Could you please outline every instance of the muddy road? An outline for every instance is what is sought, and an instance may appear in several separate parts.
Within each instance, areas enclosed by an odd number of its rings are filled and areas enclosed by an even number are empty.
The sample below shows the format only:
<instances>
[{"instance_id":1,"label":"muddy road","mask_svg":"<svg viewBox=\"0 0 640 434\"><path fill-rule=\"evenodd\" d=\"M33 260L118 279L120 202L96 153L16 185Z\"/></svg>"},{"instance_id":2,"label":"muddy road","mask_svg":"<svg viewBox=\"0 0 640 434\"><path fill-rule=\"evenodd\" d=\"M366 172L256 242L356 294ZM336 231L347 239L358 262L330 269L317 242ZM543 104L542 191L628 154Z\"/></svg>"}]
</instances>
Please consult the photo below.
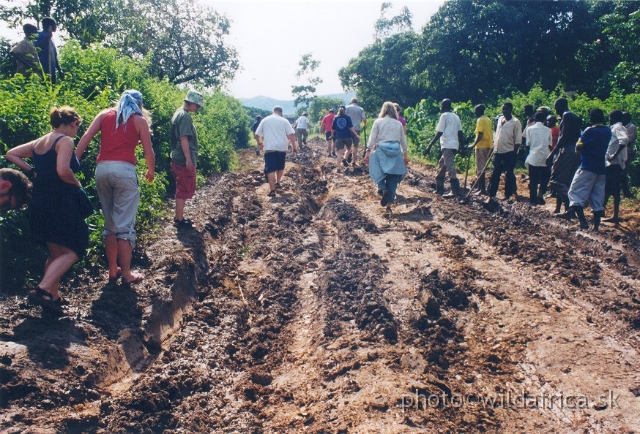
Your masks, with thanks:
<instances>
[{"instance_id":1,"label":"muddy road","mask_svg":"<svg viewBox=\"0 0 640 434\"><path fill-rule=\"evenodd\" d=\"M281 191L272 199L261 174L261 159L248 149L241 156L243 170L211 179L187 208L197 227L177 230L168 222L155 243L142 248L135 265L146 273L146 280L137 286L107 285L107 271L73 276L62 291L68 301L64 318L51 318L25 303L24 294L0 294L0 432L7 433L475 433L627 433L640 432L640 254L635 220L618 227L604 224L599 234L576 230L578 225L550 219L551 206L531 208L526 200L487 205L474 201L465 205L433 194L434 170L414 164L399 189L397 203L391 213L382 208L364 168L337 169L320 141L311 141L301 154L289 158Z\"/></svg>"}]
</instances>

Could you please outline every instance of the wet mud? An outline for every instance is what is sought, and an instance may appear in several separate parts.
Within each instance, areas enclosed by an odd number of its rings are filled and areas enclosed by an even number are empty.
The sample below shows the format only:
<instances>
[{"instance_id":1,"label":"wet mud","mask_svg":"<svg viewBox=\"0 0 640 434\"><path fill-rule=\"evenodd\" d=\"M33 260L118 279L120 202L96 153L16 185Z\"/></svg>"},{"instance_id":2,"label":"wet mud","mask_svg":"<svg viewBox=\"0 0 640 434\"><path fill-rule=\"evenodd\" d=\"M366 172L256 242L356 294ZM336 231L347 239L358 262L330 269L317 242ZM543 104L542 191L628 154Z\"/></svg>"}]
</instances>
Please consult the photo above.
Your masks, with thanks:
<instances>
[{"instance_id":1,"label":"wet mud","mask_svg":"<svg viewBox=\"0 0 640 434\"><path fill-rule=\"evenodd\" d=\"M276 197L268 197L260 159L249 149L240 155L243 170L211 178L185 210L195 224L194 229L177 229L168 222L155 241L138 249L134 265L146 274L145 281L133 286L107 284L106 270L83 272L64 283L65 315L56 319L27 304L23 293L0 293L0 431L8 433L197 433L228 432L250 433L587 432L639 432L640 424L639 330L640 326L640 253L635 215L621 226L604 225L599 233L577 230L577 223L552 219L552 206L530 208L527 199L486 204L474 196L469 201L446 200L433 193L434 170L413 162L390 212L382 206L364 167L337 168L321 140L315 139L296 156L288 156L285 176ZM520 180L518 189L524 194L528 186Z\"/></svg>"}]
</instances>

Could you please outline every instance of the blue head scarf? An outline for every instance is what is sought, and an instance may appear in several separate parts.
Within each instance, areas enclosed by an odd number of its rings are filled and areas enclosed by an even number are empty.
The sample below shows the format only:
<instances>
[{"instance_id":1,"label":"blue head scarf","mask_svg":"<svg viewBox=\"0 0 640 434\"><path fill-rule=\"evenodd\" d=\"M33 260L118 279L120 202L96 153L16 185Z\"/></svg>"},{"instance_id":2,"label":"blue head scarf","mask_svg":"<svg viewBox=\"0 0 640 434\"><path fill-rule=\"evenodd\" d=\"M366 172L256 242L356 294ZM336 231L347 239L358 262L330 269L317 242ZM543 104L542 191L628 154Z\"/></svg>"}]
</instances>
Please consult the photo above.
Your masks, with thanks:
<instances>
[{"instance_id":1,"label":"blue head scarf","mask_svg":"<svg viewBox=\"0 0 640 434\"><path fill-rule=\"evenodd\" d=\"M126 124L131 115L135 114L142 115L141 104L142 106L142 95L139 91L131 89L133 90L126 90L122 95L117 105L116 124L116 130L118 127L122 116L122 124Z\"/></svg>"}]
</instances>

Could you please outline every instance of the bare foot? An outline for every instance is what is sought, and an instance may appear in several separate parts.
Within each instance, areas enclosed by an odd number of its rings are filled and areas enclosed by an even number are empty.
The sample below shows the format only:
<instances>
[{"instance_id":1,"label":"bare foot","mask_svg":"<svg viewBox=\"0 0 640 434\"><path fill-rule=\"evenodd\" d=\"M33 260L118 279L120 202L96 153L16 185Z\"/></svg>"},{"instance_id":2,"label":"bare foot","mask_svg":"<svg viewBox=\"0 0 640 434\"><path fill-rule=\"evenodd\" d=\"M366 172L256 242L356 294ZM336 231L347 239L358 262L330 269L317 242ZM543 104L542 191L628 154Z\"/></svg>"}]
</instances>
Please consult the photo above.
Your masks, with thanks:
<instances>
[{"instance_id":1,"label":"bare foot","mask_svg":"<svg viewBox=\"0 0 640 434\"><path fill-rule=\"evenodd\" d=\"M135 283L139 283L144 279L144 275L138 273L134 273L132 272L127 276L123 275L123 280L125 284L130 285Z\"/></svg>"}]
</instances>

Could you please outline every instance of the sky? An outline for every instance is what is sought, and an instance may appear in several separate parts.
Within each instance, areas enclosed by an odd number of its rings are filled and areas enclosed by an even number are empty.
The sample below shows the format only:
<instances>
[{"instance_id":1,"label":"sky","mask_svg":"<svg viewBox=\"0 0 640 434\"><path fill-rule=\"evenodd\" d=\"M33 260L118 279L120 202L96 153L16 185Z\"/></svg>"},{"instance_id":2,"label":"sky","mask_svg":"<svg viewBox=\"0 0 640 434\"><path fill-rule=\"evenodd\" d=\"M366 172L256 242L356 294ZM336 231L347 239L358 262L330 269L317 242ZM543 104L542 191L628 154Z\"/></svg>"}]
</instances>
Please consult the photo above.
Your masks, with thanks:
<instances>
[{"instance_id":1,"label":"sky","mask_svg":"<svg viewBox=\"0 0 640 434\"><path fill-rule=\"evenodd\" d=\"M219 1L199 0L227 16L232 22L228 41L238 52L242 70L237 72L234 80L225 89L235 98L247 98L262 96L292 101L291 86L306 83L297 81L296 74L300 68L299 63L304 54L310 53L320 64L314 75L322 78L323 83L317 86L317 96L344 92L338 76L338 71L367 46L374 42L374 24L380 17L382 1L362 0L329 0L263 1L247 0ZM387 18L398 15L405 5L412 14L412 22L415 31L419 32L432 16L444 2L443 0L423 0L419 1L392 1L393 8L391 13L387 12Z\"/></svg>"},{"instance_id":2,"label":"sky","mask_svg":"<svg viewBox=\"0 0 640 434\"><path fill-rule=\"evenodd\" d=\"M366 0L221 0L196 0L223 14L231 21L230 35L226 38L227 42L237 50L241 67L236 73L235 79L227 85L225 90L236 98L248 98L264 96L282 100L293 100L291 86L308 84L297 79L295 74L300 70L299 62L304 54L310 53L313 59L321 63L314 73L324 81L317 87L316 95L344 93L337 72L363 49L374 42L374 24L380 17L382 1ZM388 19L396 15L406 6L412 14L413 29L418 33L446 0L422 0L418 1L391 1L393 8L385 14ZM0 34L16 42L22 39L21 29L8 31L4 23L0 23ZM62 42L54 33L54 41L59 47Z\"/></svg>"}]
</instances>

